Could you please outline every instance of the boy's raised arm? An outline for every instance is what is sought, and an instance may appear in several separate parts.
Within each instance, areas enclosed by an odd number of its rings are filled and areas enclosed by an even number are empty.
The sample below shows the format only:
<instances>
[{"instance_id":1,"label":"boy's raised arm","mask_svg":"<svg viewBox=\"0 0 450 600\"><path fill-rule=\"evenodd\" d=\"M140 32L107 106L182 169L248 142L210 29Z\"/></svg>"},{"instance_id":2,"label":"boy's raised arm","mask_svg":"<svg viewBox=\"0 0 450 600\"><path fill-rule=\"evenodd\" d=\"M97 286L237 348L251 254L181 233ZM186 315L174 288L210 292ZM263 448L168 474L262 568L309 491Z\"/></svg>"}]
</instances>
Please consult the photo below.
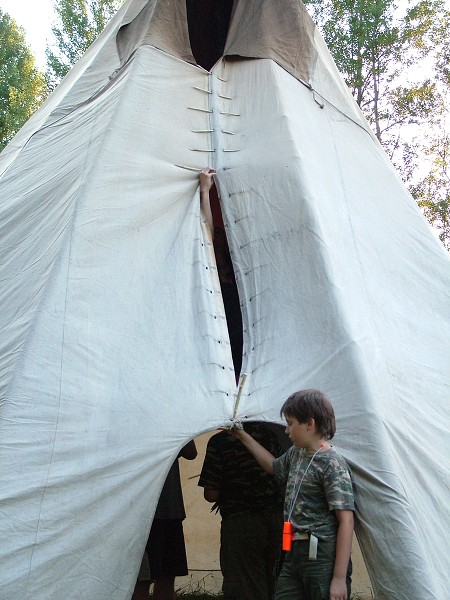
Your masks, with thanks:
<instances>
[{"instance_id":1,"label":"boy's raised arm","mask_svg":"<svg viewBox=\"0 0 450 600\"><path fill-rule=\"evenodd\" d=\"M252 436L243 430L234 428L229 431L235 438L239 439L254 457L262 468L271 475L273 475L273 462L275 461L275 457L252 437Z\"/></svg>"}]
</instances>

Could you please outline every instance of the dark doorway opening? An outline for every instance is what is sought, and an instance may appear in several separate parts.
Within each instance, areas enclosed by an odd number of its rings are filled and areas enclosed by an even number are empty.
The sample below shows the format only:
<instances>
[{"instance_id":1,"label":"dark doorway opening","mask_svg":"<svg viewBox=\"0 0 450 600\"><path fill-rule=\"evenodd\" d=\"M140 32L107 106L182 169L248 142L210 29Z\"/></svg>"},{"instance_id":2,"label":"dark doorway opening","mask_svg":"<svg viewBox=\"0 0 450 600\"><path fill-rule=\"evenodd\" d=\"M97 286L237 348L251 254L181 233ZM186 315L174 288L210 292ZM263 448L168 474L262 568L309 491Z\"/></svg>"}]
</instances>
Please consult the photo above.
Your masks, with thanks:
<instances>
[{"instance_id":1,"label":"dark doorway opening","mask_svg":"<svg viewBox=\"0 0 450 600\"><path fill-rule=\"evenodd\" d=\"M186 0L187 16L191 49L197 64L209 71L212 67L223 54L229 27L230 19L233 6L233 0Z\"/></svg>"},{"instance_id":2,"label":"dark doorway opening","mask_svg":"<svg viewBox=\"0 0 450 600\"><path fill-rule=\"evenodd\" d=\"M237 381L240 375L242 364L243 338L243 327L239 296L227 239L216 186L214 184L210 191L210 204L213 217L214 231L214 248L218 272L224 305L235 373Z\"/></svg>"}]
</instances>

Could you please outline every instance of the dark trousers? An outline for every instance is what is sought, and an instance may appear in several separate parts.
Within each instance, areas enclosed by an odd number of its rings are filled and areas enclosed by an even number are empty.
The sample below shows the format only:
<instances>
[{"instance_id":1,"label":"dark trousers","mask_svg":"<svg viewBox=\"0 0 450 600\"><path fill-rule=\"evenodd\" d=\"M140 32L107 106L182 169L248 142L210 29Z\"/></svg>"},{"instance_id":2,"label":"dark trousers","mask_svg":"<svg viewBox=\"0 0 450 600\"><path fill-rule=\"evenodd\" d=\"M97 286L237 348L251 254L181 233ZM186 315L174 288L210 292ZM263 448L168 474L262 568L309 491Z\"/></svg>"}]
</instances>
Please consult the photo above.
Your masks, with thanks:
<instances>
[{"instance_id":1,"label":"dark trousers","mask_svg":"<svg viewBox=\"0 0 450 600\"><path fill-rule=\"evenodd\" d=\"M317 560L309 561L309 540L293 541L292 549L286 554L276 587L275 600L329 600L329 591L334 569L336 545L334 541L328 542L320 540L318 544ZM347 594L350 599L351 577L352 566L350 560L347 575Z\"/></svg>"},{"instance_id":2,"label":"dark trousers","mask_svg":"<svg viewBox=\"0 0 450 600\"><path fill-rule=\"evenodd\" d=\"M221 527L221 539L220 560L223 577L223 591L225 600L272 600L275 578L275 568L281 552L281 542L283 522L281 513L270 510L263 510L252 514L231 516L223 519Z\"/></svg>"}]
</instances>

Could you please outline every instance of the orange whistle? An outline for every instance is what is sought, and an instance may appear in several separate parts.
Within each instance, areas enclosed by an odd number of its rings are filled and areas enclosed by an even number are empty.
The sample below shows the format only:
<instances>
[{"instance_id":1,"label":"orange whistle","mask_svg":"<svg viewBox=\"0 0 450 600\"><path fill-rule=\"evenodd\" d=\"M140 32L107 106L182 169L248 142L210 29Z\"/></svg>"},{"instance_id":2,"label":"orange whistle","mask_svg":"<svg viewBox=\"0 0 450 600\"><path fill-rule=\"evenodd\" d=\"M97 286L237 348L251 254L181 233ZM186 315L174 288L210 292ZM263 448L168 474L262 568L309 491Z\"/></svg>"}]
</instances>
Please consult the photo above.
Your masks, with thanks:
<instances>
[{"instance_id":1,"label":"orange whistle","mask_svg":"<svg viewBox=\"0 0 450 600\"><path fill-rule=\"evenodd\" d=\"M286 551L290 551L292 546L293 528L292 523L288 521L284 523L282 541L282 550Z\"/></svg>"}]
</instances>

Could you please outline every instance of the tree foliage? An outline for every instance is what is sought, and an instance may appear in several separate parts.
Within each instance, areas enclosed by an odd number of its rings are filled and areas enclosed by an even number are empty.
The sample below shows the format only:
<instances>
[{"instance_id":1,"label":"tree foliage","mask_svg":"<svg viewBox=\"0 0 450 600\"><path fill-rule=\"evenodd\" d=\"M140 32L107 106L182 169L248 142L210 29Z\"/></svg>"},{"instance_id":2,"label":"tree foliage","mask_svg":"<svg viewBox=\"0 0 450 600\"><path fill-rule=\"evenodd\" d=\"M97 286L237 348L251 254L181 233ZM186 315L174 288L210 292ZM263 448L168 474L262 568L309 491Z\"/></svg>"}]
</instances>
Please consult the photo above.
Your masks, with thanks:
<instances>
[{"instance_id":1,"label":"tree foliage","mask_svg":"<svg viewBox=\"0 0 450 600\"><path fill-rule=\"evenodd\" d=\"M416 3L400 16L394 0L377 0L369 2L365 0L306 0L323 34L328 46L356 101L372 126L377 137L388 149L391 142L391 135L395 138L393 130L426 117L433 110L442 110L441 101L436 89L428 79L407 86L395 84L407 68L417 64L430 50L432 40L424 34L430 31L437 12L442 8L440 0Z\"/></svg>"},{"instance_id":2,"label":"tree foliage","mask_svg":"<svg viewBox=\"0 0 450 600\"><path fill-rule=\"evenodd\" d=\"M57 18L56 22L52 29L55 40L55 45L47 48L46 52L49 82L51 89L65 76L72 66L84 53L102 31L110 19L120 6L123 0L54 0L54 8Z\"/></svg>"},{"instance_id":3,"label":"tree foliage","mask_svg":"<svg viewBox=\"0 0 450 600\"><path fill-rule=\"evenodd\" d=\"M443 167L448 155L442 136L450 93L450 48L448 40L448 25L450 17L445 0L419 0L401 3L400 8L395 0L304 0L322 32L340 71L377 137L394 163L430 222L441 229L441 239L450 246L450 233L447 226L449 217L447 171ZM438 132L436 139L425 140L434 131ZM424 164L428 164L428 173L424 175Z\"/></svg>"},{"instance_id":4,"label":"tree foliage","mask_svg":"<svg viewBox=\"0 0 450 600\"><path fill-rule=\"evenodd\" d=\"M450 135L444 135L435 138L428 147L424 149L425 153L432 159L431 163L431 167L427 175L415 184L411 185L411 192L420 206L423 210L424 214L433 227L439 231L439 238L447 249L450 250Z\"/></svg>"},{"instance_id":5,"label":"tree foliage","mask_svg":"<svg viewBox=\"0 0 450 600\"><path fill-rule=\"evenodd\" d=\"M17 26L16 22L7 13L0 11L0 151L5 146L39 105L45 91L45 80L43 74L35 67L35 60L26 44L23 30Z\"/></svg>"}]
</instances>

